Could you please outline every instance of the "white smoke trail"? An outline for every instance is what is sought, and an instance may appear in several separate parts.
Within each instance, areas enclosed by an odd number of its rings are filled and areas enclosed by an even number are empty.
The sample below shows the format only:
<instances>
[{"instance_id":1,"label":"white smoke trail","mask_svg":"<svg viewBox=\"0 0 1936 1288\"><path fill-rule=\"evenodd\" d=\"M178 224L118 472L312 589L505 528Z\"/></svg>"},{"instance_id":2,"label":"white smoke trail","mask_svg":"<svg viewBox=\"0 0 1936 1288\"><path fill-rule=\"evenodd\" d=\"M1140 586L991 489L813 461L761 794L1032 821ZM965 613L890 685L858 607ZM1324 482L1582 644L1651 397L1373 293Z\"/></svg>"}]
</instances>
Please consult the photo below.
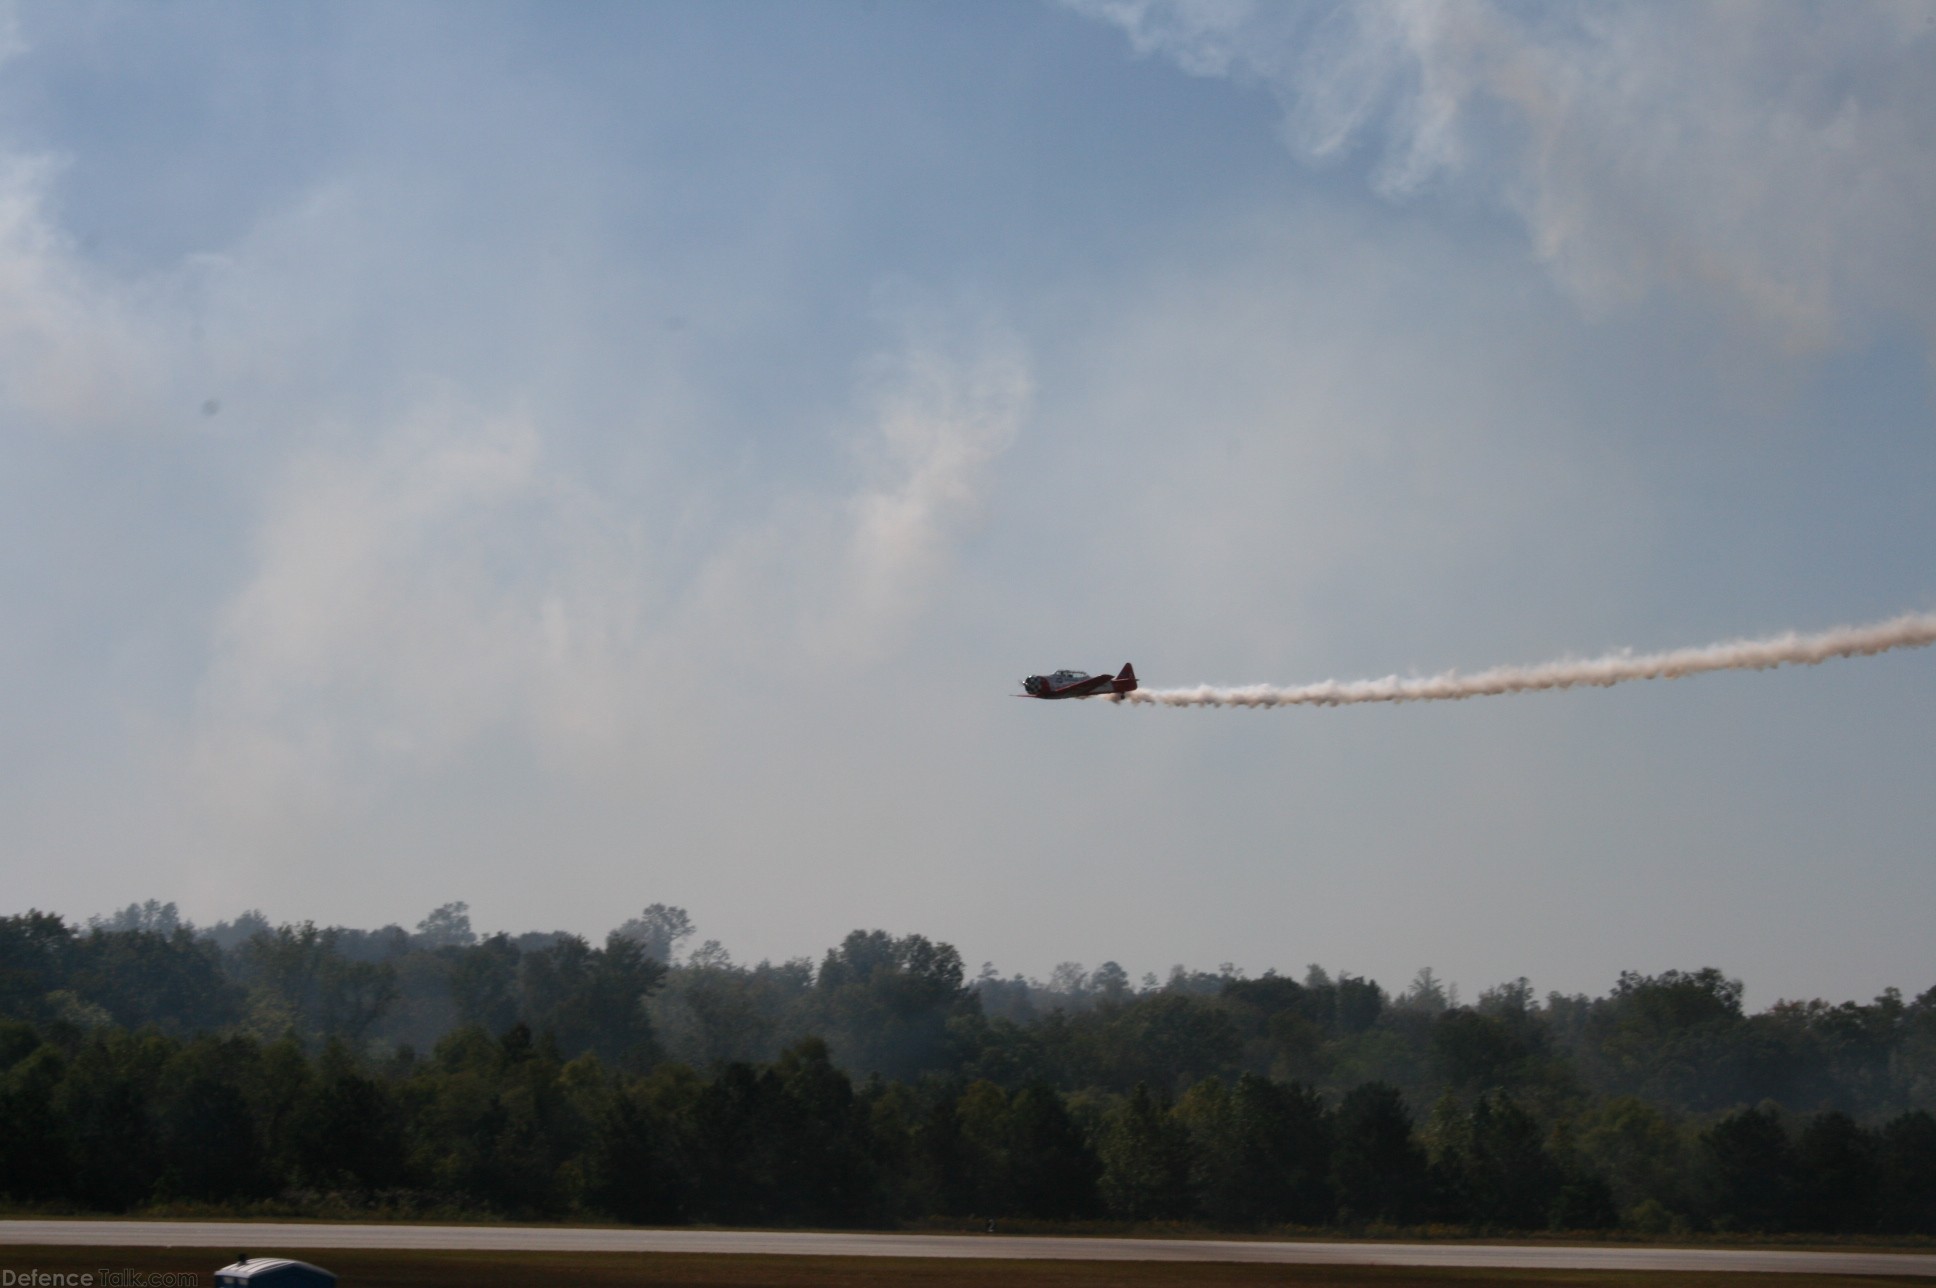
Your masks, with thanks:
<instances>
[{"instance_id":1,"label":"white smoke trail","mask_svg":"<svg viewBox=\"0 0 1936 1288\"><path fill-rule=\"evenodd\" d=\"M1936 645L1936 613L1906 615L1870 625L1840 627L1806 636L1792 632L1763 639L1735 641L1649 654L1618 653L1590 659L1556 661L1530 666L1499 667L1465 676L1453 670L1426 677L1389 677L1345 682L1333 680L1290 688L1267 685L1140 690L1111 699L1134 704L1186 707L1207 706L1338 706L1377 702L1445 701L1512 693L1580 687L1606 687L1633 680L1670 679L1719 670L1764 670L1786 665L1812 665L1836 658L1873 655L1897 649Z\"/></svg>"}]
</instances>

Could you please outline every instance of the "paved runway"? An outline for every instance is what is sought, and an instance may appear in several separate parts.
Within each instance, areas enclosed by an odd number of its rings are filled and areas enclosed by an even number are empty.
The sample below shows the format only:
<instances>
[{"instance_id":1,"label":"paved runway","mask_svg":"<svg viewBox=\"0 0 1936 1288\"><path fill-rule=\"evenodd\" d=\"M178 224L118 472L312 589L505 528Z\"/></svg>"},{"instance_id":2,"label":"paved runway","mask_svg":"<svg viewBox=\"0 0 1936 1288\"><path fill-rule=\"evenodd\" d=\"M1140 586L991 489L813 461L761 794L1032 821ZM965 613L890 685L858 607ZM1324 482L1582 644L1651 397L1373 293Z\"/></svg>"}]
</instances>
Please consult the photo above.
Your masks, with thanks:
<instances>
[{"instance_id":1,"label":"paved runway","mask_svg":"<svg viewBox=\"0 0 1936 1288\"><path fill-rule=\"evenodd\" d=\"M963 1258L1106 1261L1224 1262L1489 1268L1777 1272L1841 1274L1886 1274L1936 1277L1936 1255L1851 1251L1812 1252L1750 1249L1694 1249L1628 1245L1495 1245L1468 1243L1305 1242L792 1232L527 1226L147 1221L0 1220L0 1245L49 1245L111 1247L193 1246L266 1255L284 1249L363 1248L714 1253L804 1256Z\"/></svg>"}]
</instances>

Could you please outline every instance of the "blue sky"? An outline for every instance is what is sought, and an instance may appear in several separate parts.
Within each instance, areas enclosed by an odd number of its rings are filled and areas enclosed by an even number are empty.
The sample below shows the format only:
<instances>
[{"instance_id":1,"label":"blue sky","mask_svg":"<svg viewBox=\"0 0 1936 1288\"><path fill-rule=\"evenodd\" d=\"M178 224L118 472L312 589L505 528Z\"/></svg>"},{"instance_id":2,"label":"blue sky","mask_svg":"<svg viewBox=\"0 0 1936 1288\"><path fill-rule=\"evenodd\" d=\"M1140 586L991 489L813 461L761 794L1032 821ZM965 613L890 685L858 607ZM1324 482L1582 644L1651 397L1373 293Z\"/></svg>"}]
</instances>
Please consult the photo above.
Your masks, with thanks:
<instances>
[{"instance_id":1,"label":"blue sky","mask_svg":"<svg viewBox=\"0 0 1936 1288\"><path fill-rule=\"evenodd\" d=\"M1751 1001L1930 987L1932 657L1913 653L1812 669L1396 710L1154 711L1009 701L1024 673L1135 662L1146 683L1305 682L1690 644L1931 609L1936 23L1922 6L1086 3L1067 5L15 5L0 33L0 655L0 853L13 903L82 915L153 896L206 923L257 906L276 919L412 924L435 904L465 898L481 928L607 930L652 901L680 904L742 959L816 952L856 925L948 938L972 962L1043 975L1057 962L1349 969L1398 985L1425 964L1471 991L1525 973L1539 989L1603 990L1619 970L1717 965L1747 978Z\"/></svg>"}]
</instances>

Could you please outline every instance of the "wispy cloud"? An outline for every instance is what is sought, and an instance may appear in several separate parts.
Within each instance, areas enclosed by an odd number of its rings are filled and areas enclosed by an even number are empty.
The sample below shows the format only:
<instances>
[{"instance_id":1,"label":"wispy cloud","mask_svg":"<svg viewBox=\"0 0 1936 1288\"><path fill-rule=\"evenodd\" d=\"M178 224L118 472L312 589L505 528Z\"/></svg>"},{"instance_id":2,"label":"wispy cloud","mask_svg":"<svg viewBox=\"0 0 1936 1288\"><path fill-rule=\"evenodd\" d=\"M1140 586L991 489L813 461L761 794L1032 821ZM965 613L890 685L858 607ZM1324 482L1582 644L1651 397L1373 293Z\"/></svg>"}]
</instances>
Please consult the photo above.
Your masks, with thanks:
<instances>
[{"instance_id":1,"label":"wispy cloud","mask_svg":"<svg viewBox=\"0 0 1936 1288\"><path fill-rule=\"evenodd\" d=\"M0 403L10 407L14 417L56 428L142 428L183 413L179 383L191 354L181 331L169 325L170 301L191 285L197 265L142 283L119 282L90 264L48 212L48 193L60 166L53 158L0 153ZM8 28L0 18L0 57L4 56Z\"/></svg>"},{"instance_id":2,"label":"wispy cloud","mask_svg":"<svg viewBox=\"0 0 1936 1288\"><path fill-rule=\"evenodd\" d=\"M721 658L783 667L789 674L883 657L945 578L950 547L972 521L994 460L1013 438L1028 392L1025 364L1012 346L959 356L922 344L873 361L862 381L864 480L848 495L788 494L771 513L724 535L682 587L659 586L645 525L546 452L546 425L530 412L485 412L451 392L426 401L369 444L301 454L265 496L254 542L253 573L222 613L203 687L194 750L202 789L216 810L330 809L391 776L429 771L494 737L580 762L630 754L642 743L677 735L667 722L704 713Z\"/></svg>"},{"instance_id":3,"label":"wispy cloud","mask_svg":"<svg viewBox=\"0 0 1936 1288\"><path fill-rule=\"evenodd\" d=\"M849 533L839 632L865 649L886 644L927 598L955 540L976 520L995 460L1012 444L1030 403L1032 384L1026 360L1017 340L1005 337L984 341L965 355L922 341L876 360L868 382L872 402L871 431L862 446L870 481L848 504Z\"/></svg>"},{"instance_id":4,"label":"wispy cloud","mask_svg":"<svg viewBox=\"0 0 1936 1288\"><path fill-rule=\"evenodd\" d=\"M1583 299L1602 304L1665 288L1711 291L1793 345L1818 345L1878 315L1905 314L1936 336L1936 258L1914 213L1936 201L1936 83L1925 72L1936 52L1936 28L1926 7L1883 0L1826 7L1782 3L1505 5L1492 0L1409 0L1275 5L1226 0L1070 0L1073 8L1121 26L1139 52L1167 56L1189 72L1264 86L1283 103L1286 139L1297 155L1317 163L1369 146L1379 151L1372 182L1395 199L1455 188L1504 205L1523 219L1538 255Z\"/></svg>"},{"instance_id":5,"label":"wispy cloud","mask_svg":"<svg viewBox=\"0 0 1936 1288\"><path fill-rule=\"evenodd\" d=\"M17 6L10 0L0 4L0 63L27 52L27 46L19 25Z\"/></svg>"},{"instance_id":6,"label":"wispy cloud","mask_svg":"<svg viewBox=\"0 0 1936 1288\"><path fill-rule=\"evenodd\" d=\"M540 433L528 415L482 415L453 398L414 410L386 439L364 452L310 452L293 461L262 502L251 575L220 615L202 695L196 749L205 784L225 800L282 801L337 794L352 770L411 771L434 765L495 724L527 721L531 690L596 646L582 600L564 611L559 600L582 562L596 557L601 540L572 485L543 466Z\"/></svg>"}]
</instances>

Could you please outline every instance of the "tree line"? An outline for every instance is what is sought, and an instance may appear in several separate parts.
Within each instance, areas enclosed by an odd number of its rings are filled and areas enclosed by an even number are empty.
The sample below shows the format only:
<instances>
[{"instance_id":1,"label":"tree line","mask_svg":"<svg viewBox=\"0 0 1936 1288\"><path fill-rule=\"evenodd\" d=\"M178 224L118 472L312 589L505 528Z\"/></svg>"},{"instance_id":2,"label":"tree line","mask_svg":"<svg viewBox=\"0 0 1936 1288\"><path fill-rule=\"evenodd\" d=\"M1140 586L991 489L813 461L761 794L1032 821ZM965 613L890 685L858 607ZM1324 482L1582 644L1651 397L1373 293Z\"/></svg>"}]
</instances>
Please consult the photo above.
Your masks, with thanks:
<instances>
[{"instance_id":1,"label":"tree line","mask_svg":"<svg viewBox=\"0 0 1936 1288\"><path fill-rule=\"evenodd\" d=\"M1448 1224L1490 1230L1936 1232L1936 988L1908 1002L1892 990L1870 1004L1784 1003L1747 1015L1738 982L1715 970L1623 975L1604 997L1535 996L1521 979L1463 1004L1427 970L1396 995L1367 979L1312 968L1302 978L1182 971L1132 984L1120 967L1060 967L1048 982L967 974L955 949L921 936L856 931L820 960L738 966L716 942L681 951L693 928L683 911L654 904L595 947L574 935L475 936L461 904L438 909L412 932L271 924L248 916L201 931L153 903L80 927L34 912L0 919L0 1195L19 1209L121 1211L164 1205L226 1211L375 1211L733 1224L886 1225L937 1219L1182 1221L1232 1228Z\"/></svg>"}]
</instances>

